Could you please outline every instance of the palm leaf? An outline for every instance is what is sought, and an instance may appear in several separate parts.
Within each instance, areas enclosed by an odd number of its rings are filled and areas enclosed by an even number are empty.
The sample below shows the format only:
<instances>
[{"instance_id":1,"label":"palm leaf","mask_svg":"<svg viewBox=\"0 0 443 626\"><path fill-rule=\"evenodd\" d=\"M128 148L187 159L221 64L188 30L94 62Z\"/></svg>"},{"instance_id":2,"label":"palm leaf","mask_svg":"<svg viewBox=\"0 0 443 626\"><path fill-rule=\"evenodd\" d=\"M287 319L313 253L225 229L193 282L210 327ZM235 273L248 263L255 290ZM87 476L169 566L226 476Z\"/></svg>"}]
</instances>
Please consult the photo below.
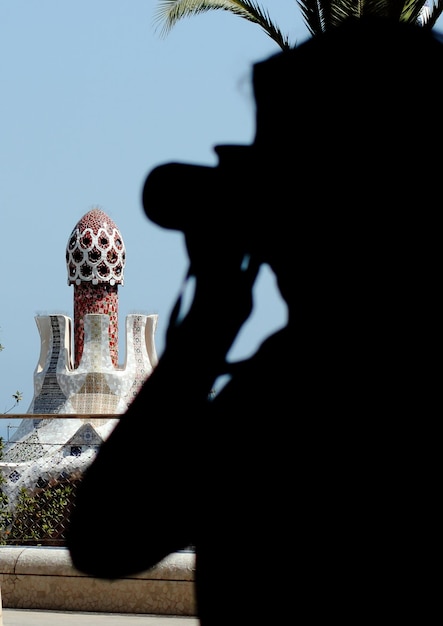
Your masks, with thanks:
<instances>
[{"instance_id":1,"label":"palm leaf","mask_svg":"<svg viewBox=\"0 0 443 626\"><path fill-rule=\"evenodd\" d=\"M383 17L398 21L417 24L429 29L433 28L443 11L443 0L296 0L306 26L311 35L315 36L328 31L349 18L374 17ZM155 12L154 21L161 26L161 36L166 36L170 31L181 19L216 10L224 10L259 25L283 50L290 48L288 38L271 19L268 11L260 7L256 0L159 0L159 4Z\"/></svg>"},{"instance_id":2,"label":"palm leaf","mask_svg":"<svg viewBox=\"0 0 443 626\"><path fill-rule=\"evenodd\" d=\"M426 0L296 0L309 32L314 36L327 31L331 28L338 25L348 18L377 17L383 17L402 22L417 23L426 4ZM432 28L443 9L443 0L437 0L429 9L429 16L422 24Z\"/></svg>"},{"instance_id":3,"label":"palm leaf","mask_svg":"<svg viewBox=\"0 0 443 626\"><path fill-rule=\"evenodd\" d=\"M424 14L422 23L423 27L431 29L434 27L438 19L441 15L443 11L443 0L437 0L432 2L426 3L426 10Z\"/></svg>"},{"instance_id":4,"label":"palm leaf","mask_svg":"<svg viewBox=\"0 0 443 626\"><path fill-rule=\"evenodd\" d=\"M224 10L257 24L283 49L289 49L288 38L271 19L268 12L260 7L254 0L160 0L155 15L155 22L161 23L161 35L167 35L177 22L185 17L193 16L213 10Z\"/></svg>"}]
</instances>

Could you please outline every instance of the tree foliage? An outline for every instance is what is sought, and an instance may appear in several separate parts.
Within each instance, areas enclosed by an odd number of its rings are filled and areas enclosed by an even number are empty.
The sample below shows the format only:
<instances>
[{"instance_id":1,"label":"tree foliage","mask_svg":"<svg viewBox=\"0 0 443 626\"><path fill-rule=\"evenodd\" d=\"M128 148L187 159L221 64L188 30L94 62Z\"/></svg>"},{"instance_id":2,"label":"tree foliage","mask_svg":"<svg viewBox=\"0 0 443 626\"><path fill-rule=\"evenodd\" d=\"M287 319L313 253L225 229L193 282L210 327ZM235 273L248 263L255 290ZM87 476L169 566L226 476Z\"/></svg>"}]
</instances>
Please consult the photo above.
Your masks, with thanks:
<instances>
[{"instance_id":1,"label":"tree foliage","mask_svg":"<svg viewBox=\"0 0 443 626\"><path fill-rule=\"evenodd\" d=\"M293 0L295 9L300 10L306 26L311 36L315 36L339 25L348 18L373 17L383 17L409 23L416 23L425 28L433 28L443 10L443 0ZM159 0L155 15L155 21L159 26L163 36L167 35L176 24L184 18L194 16L211 11L226 11L258 25L283 50L290 48L289 38L271 18L269 11L253 0Z\"/></svg>"}]
</instances>

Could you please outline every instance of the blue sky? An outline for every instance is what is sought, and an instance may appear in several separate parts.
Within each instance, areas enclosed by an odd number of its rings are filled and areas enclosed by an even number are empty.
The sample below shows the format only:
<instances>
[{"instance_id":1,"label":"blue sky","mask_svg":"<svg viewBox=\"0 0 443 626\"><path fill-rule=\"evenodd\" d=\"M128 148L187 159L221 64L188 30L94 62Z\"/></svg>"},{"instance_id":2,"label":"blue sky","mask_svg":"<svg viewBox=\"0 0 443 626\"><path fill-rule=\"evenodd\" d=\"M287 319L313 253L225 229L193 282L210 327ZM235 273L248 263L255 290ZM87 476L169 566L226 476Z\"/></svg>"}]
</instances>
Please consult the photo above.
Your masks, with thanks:
<instances>
[{"instance_id":1,"label":"blue sky","mask_svg":"<svg viewBox=\"0 0 443 626\"><path fill-rule=\"evenodd\" d=\"M228 13L218 11L184 19L164 38L154 24L158 0L75 0L0 0L0 204L2 281L0 315L0 342L5 348L0 355L0 414L13 404L12 394L19 389L24 398L11 414L26 412L33 397L33 375L40 353L40 339L34 316L59 312L73 316L73 288L68 286L64 251L72 228L92 206L99 206L115 221L123 237L127 252L124 286L119 288L120 362L124 361L124 321L129 313L159 314L156 347L161 355L167 322L187 266L182 235L151 224L143 213L140 196L145 176L155 165L172 160L216 165L215 144L251 143L255 132L254 105L250 81L252 64L280 51L276 44L259 27ZM263 270L256 289L256 313L234 347L232 358L248 356L264 336L284 323L286 314L269 271ZM298 44L308 36L295 0L264 0L260 5L267 8L272 19ZM6 437L6 426L14 421L0 418L0 436ZM207 209L211 211L211 198L207 199Z\"/></svg>"}]
</instances>

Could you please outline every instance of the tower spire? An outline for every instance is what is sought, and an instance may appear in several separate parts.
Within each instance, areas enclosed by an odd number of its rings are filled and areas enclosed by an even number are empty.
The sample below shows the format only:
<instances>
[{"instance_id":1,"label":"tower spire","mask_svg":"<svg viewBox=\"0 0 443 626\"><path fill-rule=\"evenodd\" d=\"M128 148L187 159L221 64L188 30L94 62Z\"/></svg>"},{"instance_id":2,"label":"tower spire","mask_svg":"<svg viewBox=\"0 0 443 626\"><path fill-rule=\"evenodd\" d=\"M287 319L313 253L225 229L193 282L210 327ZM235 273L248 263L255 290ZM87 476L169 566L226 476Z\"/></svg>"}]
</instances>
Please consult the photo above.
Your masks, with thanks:
<instances>
[{"instance_id":1,"label":"tower spire","mask_svg":"<svg viewBox=\"0 0 443 626\"><path fill-rule=\"evenodd\" d=\"M89 314L105 314L109 316L109 346L112 362L115 368L118 364L118 285L123 285L123 278L126 255L123 239L118 228L108 215L99 208L94 208L81 218L72 231L66 249L66 260L68 275L68 284L74 286L74 368L78 367L82 356L84 345L84 315Z\"/></svg>"}]
</instances>

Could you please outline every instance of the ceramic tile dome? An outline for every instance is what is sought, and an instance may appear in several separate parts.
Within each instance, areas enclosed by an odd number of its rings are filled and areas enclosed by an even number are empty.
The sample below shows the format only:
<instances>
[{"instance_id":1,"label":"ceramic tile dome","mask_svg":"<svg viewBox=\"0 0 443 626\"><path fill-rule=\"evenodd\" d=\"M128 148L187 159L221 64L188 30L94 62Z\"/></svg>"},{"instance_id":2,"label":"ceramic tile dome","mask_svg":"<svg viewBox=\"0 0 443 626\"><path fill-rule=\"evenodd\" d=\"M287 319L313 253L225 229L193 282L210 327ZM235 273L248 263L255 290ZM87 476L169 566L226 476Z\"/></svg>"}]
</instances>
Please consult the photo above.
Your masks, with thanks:
<instances>
[{"instance_id":1,"label":"ceramic tile dome","mask_svg":"<svg viewBox=\"0 0 443 626\"><path fill-rule=\"evenodd\" d=\"M78 222L71 233L66 249L66 259L68 274L68 285L74 284L78 285L82 282L92 282L92 284L107 283L111 285L119 284L123 285L123 276L126 257L126 252L123 239L118 228L105 212L98 208L94 208L83 216Z\"/></svg>"}]
</instances>

